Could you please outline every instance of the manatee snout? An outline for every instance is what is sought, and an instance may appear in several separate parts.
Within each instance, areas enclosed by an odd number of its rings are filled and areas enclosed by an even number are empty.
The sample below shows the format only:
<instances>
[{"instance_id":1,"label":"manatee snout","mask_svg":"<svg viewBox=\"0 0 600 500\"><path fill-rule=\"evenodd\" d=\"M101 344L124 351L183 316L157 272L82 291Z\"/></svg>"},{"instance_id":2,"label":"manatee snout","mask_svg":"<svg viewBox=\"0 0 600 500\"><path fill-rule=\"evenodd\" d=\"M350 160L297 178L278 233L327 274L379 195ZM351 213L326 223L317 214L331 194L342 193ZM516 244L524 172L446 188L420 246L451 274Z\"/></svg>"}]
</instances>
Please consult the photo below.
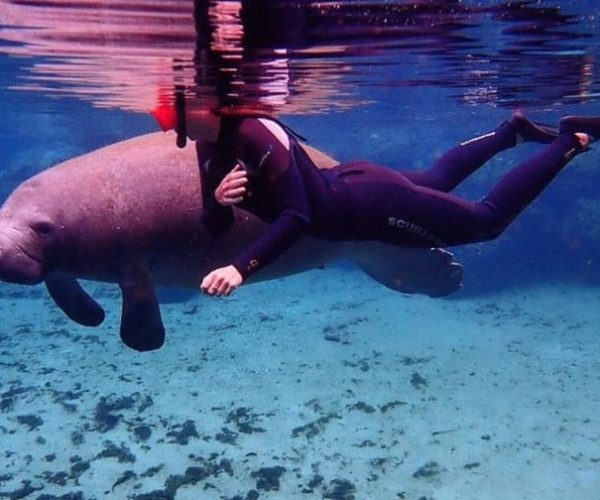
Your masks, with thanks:
<instances>
[{"instance_id":1,"label":"manatee snout","mask_svg":"<svg viewBox=\"0 0 600 500\"><path fill-rule=\"evenodd\" d=\"M0 232L0 280L18 284L37 284L43 281L44 270L43 269L43 263L38 259L34 258L32 254L27 252L16 240L5 233Z\"/></svg>"}]
</instances>

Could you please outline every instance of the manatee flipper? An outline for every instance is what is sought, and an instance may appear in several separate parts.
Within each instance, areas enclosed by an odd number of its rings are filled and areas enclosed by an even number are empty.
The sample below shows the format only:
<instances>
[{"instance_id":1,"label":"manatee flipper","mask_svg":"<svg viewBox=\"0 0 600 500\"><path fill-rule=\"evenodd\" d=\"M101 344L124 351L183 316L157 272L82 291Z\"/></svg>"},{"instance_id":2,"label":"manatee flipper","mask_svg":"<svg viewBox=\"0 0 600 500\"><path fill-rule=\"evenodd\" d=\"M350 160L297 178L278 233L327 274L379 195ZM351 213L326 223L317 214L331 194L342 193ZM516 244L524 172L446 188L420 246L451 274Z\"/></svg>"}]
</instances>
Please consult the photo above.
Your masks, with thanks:
<instances>
[{"instance_id":1,"label":"manatee flipper","mask_svg":"<svg viewBox=\"0 0 600 500\"><path fill-rule=\"evenodd\" d=\"M385 286L394 290L406 293L420 293L435 297L447 296L462 287L463 267L455 261L452 253L438 248L425 249L400 247L395 245L377 242L360 242L365 248L359 247L353 252L356 264L368 275Z\"/></svg>"},{"instance_id":2,"label":"manatee flipper","mask_svg":"<svg viewBox=\"0 0 600 500\"><path fill-rule=\"evenodd\" d=\"M134 264L127 267L122 278L119 283L122 293L123 301L120 334L122 341L129 347L138 351L146 351L158 349L165 343L165 329L163 325L157 295L148 271L142 264Z\"/></svg>"},{"instance_id":3,"label":"manatee flipper","mask_svg":"<svg viewBox=\"0 0 600 500\"><path fill-rule=\"evenodd\" d=\"M103 322L105 315L103 308L81 287L75 278L61 273L50 273L45 280L45 284L50 295L54 301L59 307L69 318L78 323L85 326L98 326Z\"/></svg>"}]
</instances>

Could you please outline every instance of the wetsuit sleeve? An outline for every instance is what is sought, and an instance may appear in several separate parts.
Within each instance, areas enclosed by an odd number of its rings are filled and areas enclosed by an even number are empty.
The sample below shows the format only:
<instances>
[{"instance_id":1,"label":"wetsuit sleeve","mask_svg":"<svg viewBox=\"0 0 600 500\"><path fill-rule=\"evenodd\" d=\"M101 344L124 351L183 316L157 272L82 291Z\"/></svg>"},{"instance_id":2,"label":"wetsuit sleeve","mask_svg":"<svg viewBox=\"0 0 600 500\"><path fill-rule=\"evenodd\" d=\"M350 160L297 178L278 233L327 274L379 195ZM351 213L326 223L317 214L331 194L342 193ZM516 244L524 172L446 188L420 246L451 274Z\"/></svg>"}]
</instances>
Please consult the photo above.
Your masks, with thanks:
<instances>
[{"instance_id":1,"label":"wetsuit sleeve","mask_svg":"<svg viewBox=\"0 0 600 500\"><path fill-rule=\"evenodd\" d=\"M303 180L290 151L284 147L266 127L257 120L247 120L240 128L239 133L245 163L257 167L257 181L260 185L259 196L265 198L258 202L263 205L268 204L270 213L274 214L274 219L262 235L239 255L233 263L244 279L269 263L286 251L304 234L310 223L310 212Z\"/></svg>"},{"instance_id":2,"label":"wetsuit sleeve","mask_svg":"<svg viewBox=\"0 0 600 500\"><path fill-rule=\"evenodd\" d=\"M233 209L229 206L224 206L218 203L215 197L215 191L219 184L226 174L233 166L234 162L229 162L228 159L218 154L218 145L213 145L207 141L202 141L198 140L196 143L196 150L201 182L201 192L203 204L203 209L201 221L205 228L213 235L218 236L225 234L231 229L234 221Z\"/></svg>"}]
</instances>

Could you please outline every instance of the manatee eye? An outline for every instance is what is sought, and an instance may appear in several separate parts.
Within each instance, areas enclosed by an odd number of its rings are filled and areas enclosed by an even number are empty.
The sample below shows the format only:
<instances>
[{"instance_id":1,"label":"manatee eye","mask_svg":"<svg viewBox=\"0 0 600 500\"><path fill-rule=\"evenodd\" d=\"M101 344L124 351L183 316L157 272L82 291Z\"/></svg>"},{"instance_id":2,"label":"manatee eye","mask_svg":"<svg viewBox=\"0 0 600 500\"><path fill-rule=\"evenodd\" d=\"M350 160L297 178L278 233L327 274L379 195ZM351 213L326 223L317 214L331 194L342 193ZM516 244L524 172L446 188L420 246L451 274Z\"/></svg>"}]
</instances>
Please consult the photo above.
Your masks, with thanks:
<instances>
[{"instance_id":1,"label":"manatee eye","mask_svg":"<svg viewBox=\"0 0 600 500\"><path fill-rule=\"evenodd\" d=\"M38 235L43 236L48 236L52 234L53 230L53 226L50 222L44 221L40 221L31 225L31 227Z\"/></svg>"}]
</instances>

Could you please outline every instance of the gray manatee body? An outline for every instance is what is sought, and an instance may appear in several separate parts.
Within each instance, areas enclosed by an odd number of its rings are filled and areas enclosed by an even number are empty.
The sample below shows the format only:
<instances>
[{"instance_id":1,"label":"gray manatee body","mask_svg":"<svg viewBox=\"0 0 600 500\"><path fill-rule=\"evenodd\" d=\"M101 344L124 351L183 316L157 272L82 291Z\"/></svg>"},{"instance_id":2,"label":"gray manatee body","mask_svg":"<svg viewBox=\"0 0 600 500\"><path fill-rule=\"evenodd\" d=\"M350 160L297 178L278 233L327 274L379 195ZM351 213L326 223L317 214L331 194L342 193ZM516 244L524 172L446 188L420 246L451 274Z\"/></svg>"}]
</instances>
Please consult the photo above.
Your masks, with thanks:
<instances>
[{"instance_id":1,"label":"gray manatee body","mask_svg":"<svg viewBox=\"0 0 600 500\"><path fill-rule=\"evenodd\" d=\"M104 310L78 285L77 278L118 283L122 290L123 302L120 333L124 343L140 351L155 349L163 344L165 335L154 285L197 289L203 276L213 269L227 264L265 229L265 224L249 213L236 209L234 228L223 237L213 237L201 224L202 202L195 148L176 149L172 134L157 133L139 137L112 145L62 163L27 180L14 191L0 208L0 279L13 283L34 284L44 282L57 305L73 320L88 326L97 326L104 320ZM409 249L376 242L329 242L306 237L269 266L252 276L251 281L274 279L322 266L333 259L344 258L352 260L377 281L398 291L441 296L451 293L461 286L462 269L448 252L437 249Z\"/></svg>"}]
</instances>

